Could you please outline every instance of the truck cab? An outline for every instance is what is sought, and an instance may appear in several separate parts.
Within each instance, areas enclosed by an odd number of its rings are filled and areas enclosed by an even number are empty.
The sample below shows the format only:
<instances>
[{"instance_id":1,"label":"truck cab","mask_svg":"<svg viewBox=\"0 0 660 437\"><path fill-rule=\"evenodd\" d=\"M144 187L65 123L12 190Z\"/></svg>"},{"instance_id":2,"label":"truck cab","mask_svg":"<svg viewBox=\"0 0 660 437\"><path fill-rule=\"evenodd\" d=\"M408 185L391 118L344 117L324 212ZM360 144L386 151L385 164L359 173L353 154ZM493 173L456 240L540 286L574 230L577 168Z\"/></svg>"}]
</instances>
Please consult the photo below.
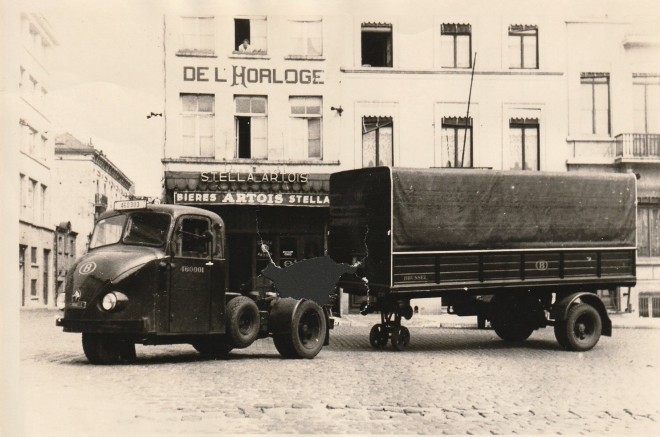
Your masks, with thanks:
<instances>
[{"instance_id":1,"label":"truck cab","mask_svg":"<svg viewBox=\"0 0 660 437\"><path fill-rule=\"evenodd\" d=\"M135 359L135 344L159 344L190 343L202 354L223 355L235 348L245 348L258 338L273 336L276 348L283 356L293 358L313 358L326 342L330 314L311 300L283 298L276 293L251 293L247 296L227 290L230 273L227 268L224 222L217 214L202 209L176 205L153 205L143 201L119 201L114 209L103 214L97 219L90 241L89 252L79 259L69 271L65 293L58 298L58 305L65 313L55 322L67 332L82 332L83 349L90 362L104 364Z\"/></svg>"}]
</instances>

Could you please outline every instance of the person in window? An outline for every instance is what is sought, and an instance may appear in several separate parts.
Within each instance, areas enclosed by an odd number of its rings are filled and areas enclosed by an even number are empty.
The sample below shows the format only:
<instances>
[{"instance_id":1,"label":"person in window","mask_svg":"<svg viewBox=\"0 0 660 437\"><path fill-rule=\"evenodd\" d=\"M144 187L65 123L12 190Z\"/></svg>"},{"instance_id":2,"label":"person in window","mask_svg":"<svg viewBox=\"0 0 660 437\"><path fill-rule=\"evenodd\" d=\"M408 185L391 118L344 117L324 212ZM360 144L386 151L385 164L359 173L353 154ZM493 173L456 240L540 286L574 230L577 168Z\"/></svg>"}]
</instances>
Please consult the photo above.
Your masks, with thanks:
<instances>
[{"instance_id":1,"label":"person in window","mask_svg":"<svg viewBox=\"0 0 660 437\"><path fill-rule=\"evenodd\" d=\"M239 45L238 51L241 52L250 52L251 50L249 39L245 38L247 39L244 39L241 45Z\"/></svg>"}]
</instances>

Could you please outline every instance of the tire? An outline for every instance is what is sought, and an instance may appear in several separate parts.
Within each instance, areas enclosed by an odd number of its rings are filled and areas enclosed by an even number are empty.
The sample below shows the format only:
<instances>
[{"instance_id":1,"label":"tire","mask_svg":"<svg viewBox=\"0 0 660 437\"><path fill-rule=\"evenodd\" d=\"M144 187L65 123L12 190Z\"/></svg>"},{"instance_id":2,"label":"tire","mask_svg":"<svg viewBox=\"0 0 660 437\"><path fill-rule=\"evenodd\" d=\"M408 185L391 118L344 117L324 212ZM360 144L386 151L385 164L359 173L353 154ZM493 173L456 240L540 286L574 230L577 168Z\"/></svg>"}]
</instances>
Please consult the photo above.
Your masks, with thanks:
<instances>
[{"instance_id":1,"label":"tire","mask_svg":"<svg viewBox=\"0 0 660 437\"><path fill-rule=\"evenodd\" d=\"M495 332L502 340L509 342L521 342L529 338L535 329L534 326L527 323L510 320L493 320L492 325Z\"/></svg>"},{"instance_id":2,"label":"tire","mask_svg":"<svg viewBox=\"0 0 660 437\"><path fill-rule=\"evenodd\" d=\"M203 355L221 357L225 356L234 348L223 339L208 338L208 339L200 340L192 344L193 348Z\"/></svg>"},{"instance_id":3,"label":"tire","mask_svg":"<svg viewBox=\"0 0 660 437\"><path fill-rule=\"evenodd\" d=\"M410 333L407 327L400 326L396 328L392 331L392 336L391 340L393 348L397 351L404 351L408 345L410 341Z\"/></svg>"},{"instance_id":4,"label":"tire","mask_svg":"<svg viewBox=\"0 0 660 437\"><path fill-rule=\"evenodd\" d=\"M382 324L376 324L371 328L369 336L369 340L372 347L379 350L383 349L387 345L388 339L388 333L384 328Z\"/></svg>"},{"instance_id":5,"label":"tire","mask_svg":"<svg viewBox=\"0 0 660 437\"><path fill-rule=\"evenodd\" d=\"M491 325L497 335L503 340L507 342L521 342L530 337L534 330L540 326L539 322L544 316L543 308L538 298L531 296L509 297L508 298L496 297L491 301Z\"/></svg>"},{"instance_id":6,"label":"tire","mask_svg":"<svg viewBox=\"0 0 660 437\"><path fill-rule=\"evenodd\" d=\"M89 333L82 333L82 344L85 355L91 364L100 364L102 365L115 364L128 361L134 361L136 357L135 350L135 344L112 335Z\"/></svg>"},{"instance_id":7,"label":"tire","mask_svg":"<svg viewBox=\"0 0 660 437\"><path fill-rule=\"evenodd\" d=\"M229 344L234 348L245 348L251 345L257 338L260 328L260 319L259 310L255 302L250 298L243 296L238 296L228 302L227 307L227 323L226 328Z\"/></svg>"},{"instance_id":8,"label":"tire","mask_svg":"<svg viewBox=\"0 0 660 437\"><path fill-rule=\"evenodd\" d=\"M322 308L314 302L309 300L280 299L270 318L273 323L273 338L275 346L282 357L294 359L310 359L315 357L323 347L326 335L326 319Z\"/></svg>"},{"instance_id":9,"label":"tire","mask_svg":"<svg viewBox=\"0 0 660 437\"><path fill-rule=\"evenodd\" d=\"M560 345L566 349L573 351L587 351L591 349L598 343L602 329L602 322L599 312L592 306L585 303L580 303L571 307L568 312L566 319L555 326L555 335Z\"/></svg>"}]
</instances>

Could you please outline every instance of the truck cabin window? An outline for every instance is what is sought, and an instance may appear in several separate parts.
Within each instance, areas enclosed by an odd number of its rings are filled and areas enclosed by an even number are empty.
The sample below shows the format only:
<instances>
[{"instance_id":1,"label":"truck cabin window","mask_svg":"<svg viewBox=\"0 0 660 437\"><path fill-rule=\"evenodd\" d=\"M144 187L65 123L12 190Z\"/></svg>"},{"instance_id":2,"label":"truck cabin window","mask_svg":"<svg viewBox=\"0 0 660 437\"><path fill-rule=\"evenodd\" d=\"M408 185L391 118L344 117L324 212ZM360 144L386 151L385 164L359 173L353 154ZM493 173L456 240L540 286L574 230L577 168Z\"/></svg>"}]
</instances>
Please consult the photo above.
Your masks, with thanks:
<instances>
[{"instance_id":1,"label":"truck cabin window","mask_svg":"<svg viewBox=\"0 0 660 437\"><path fill-rule=\"evenodd\" d=\"M129 245L139 245L160 246L165 243L170 223L170 216L165 214L146 212L137 212L130 215L122 214L117 215L100 220L95 227L90 242L90 249L117 243L122 242Z\"/></svg>"},{"instance_id":2,"label":"truck cabin window","mask_svg":"<svg viewBox=\"0 0 660 437\"><path fill-rule=\"evenodd\" d=\"M209 255L209 251L212 241L208 239L209 221L203 218L183 218L178 228L175 244L175 256L201 258L207 258Z\"/></svg>"}]
</instances>

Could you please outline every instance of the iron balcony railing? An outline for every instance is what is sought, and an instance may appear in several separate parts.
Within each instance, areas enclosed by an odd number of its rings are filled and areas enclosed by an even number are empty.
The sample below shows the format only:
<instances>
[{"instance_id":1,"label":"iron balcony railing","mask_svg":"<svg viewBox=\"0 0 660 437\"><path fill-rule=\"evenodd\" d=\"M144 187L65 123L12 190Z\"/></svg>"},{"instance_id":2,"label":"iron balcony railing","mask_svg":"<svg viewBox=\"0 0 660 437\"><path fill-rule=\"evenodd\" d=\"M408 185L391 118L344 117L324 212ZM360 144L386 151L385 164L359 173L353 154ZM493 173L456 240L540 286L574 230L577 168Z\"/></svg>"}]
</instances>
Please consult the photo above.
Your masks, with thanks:
<instances>
[{"instance_id":1,"label":"iron balcony railing","mask_svg":"<svg viewBox=\"0 0 660 437\"><path fill-rule=\"evenodd\" d=\"M660 134L636 133L624 133L616 136L616 159L633 159L656 160L660 160Z\"/></svg>"}]
</instances>

